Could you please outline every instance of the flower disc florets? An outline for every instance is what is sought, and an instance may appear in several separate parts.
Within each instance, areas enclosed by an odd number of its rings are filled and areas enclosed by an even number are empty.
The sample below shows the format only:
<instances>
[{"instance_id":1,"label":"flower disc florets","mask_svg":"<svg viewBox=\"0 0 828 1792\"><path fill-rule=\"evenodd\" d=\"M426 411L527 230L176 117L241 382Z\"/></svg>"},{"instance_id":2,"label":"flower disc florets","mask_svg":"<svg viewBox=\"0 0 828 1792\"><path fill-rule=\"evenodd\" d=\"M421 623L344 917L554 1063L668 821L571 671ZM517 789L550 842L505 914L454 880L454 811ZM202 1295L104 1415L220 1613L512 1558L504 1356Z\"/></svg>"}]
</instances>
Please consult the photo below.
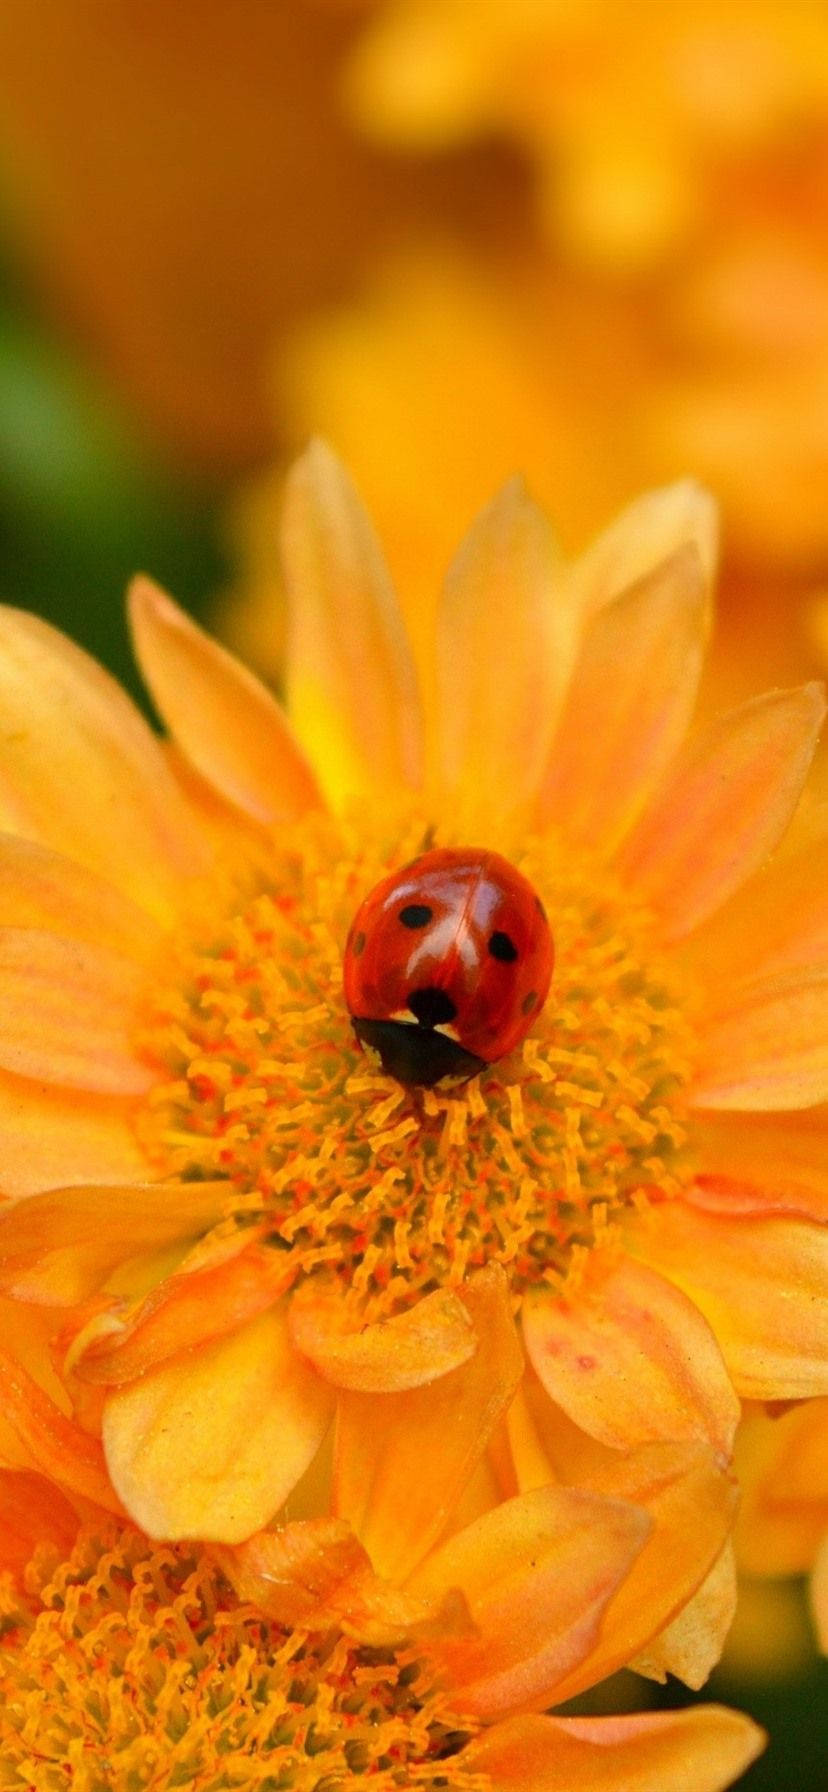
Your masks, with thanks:
<instances>
[{"instance_id":1,"label":"flower disc florets","mask_svg":"<svg viewBox=\"0 0 828 1792\"><path fill-rule=\"evenodd\" d=\"M529 844L518 862L547 907L556 942L556 973L546 1009L522 1047L464 1087L424 1092L400 1088L357 1048L341 991L341 953L353 909L378 877L415 854L426 832L422 817L396 815L367 829L363 820L308 819L205 888L178 938L148 1034L147 1048L161 1075L143 1122L143 1140L158 1172L187 1177L227 1177L229 1216L268 1216L272 1247L290 1254L296 1273L337 1275L364 1313L389 1314L438 1286L457 1285L471 1269L496 1260L506 1267L515 1290L568 1273L575 1246L592 1244L624 1202L672 1192L686 1176L682 1091L690 1071L690 1030L657 949L649 917L606 875L549 839Z\"/></svg>"}]
</instances>

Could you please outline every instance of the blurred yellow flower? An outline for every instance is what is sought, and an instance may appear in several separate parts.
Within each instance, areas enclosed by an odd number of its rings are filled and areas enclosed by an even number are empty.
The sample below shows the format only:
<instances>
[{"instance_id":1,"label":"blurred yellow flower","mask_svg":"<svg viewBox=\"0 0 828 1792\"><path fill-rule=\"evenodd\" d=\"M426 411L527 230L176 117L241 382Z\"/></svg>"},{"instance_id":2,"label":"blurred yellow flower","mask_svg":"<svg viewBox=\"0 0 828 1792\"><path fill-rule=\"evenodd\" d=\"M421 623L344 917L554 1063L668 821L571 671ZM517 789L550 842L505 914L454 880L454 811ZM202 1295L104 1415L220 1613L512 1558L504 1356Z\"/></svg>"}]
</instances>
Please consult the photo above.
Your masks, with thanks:
<instances>
[{"instance_id":1,"label":"blurred yellow flower","mask_svg":"<svg viewBox=\"0 0 828 1792\"><path fill-rule=\"evenodd\" d=\"M528 1792L538 1784L571 1792L670 1792L691 1782L698 1792L719 1792L755 1758L764 1740L755 1724L721 1707L608 1718L557 1718L535 1714L552 1697L567 1655L583 1659L609 1593L608 1559L635 1548L635 1510L570 1495L568 1511L551 1491L503 1506L484 1534L479 1525L452 1538L423 1568L421 1608L433 1612L428 1625L369 1627L333 1616L329 1589L358 1590L358 1556L344 1526L329 1525L324 1537L299 1524L271 1537L264 1576L246 1568L239 1596L214 1553L195 1543L156 1548L131 1528L87 1527L68 1554L62 1537L40 1547L20 1587L0 1583L0 1780L49 1792L68 1775L76 1792L97 1792L103 1785L161 1792L184 1784L202 1789L233 1785L311 1792L326 1785L386 1792L400 1785L453 1792ZM588 1534L594 1549L603 1523L605 1580L600 1590L587 1588L578 1625L571 1563ZM319 1599L309 1598L309 1578L321 1588Z\"/></svg>"},{"instance_id":2,"label":"blurred yellow flower","mask_svg":"<svg viewBox=\"0 0 828 1792\"><path fill-rule=\"evenodd\" d=\"M749 1413L740 1431L738 1455L744 1482L744 1498L736 1534L739 1561L745 1575L775 1577L810 1574L811 1607L819 1645L828 1653L828 1399L819 1399L798 1404L780 1416L771 1417L758 1410Z\"/></svg>"},{"instance_id":3,"label":"blurred yellow flower","mask_svg":"<svg viewBox=\"0 0 828 1792\"><path fill-rule=\"evenodd\" d=\"M21 1303L57 1307L53 1356L83 1427L79 1437L22 1390L23 1367L5 1364L6 1405L28 1441L21 1468L42 1467L100 1504L105 1465L120 1501L151 1535L241 1541L268 1523L313 1464L335 1411L340 1443L353 1410L359 1500L391 1435L427 1491L468 1443L460 1391L484 1376L491 1426L509 1409L496 1451L501 1488L575 1479L616 1494L654 1443L689 1451L679 1486L695 1486L696 1521L684 1523L687 1585L700 1588L727 1538L725 1469L741 1397L792 1400L828 1390L826 1099L825 837L804 824L799 805L824 707L818 686L770 694L688 733L704 649L716 538L711 500L688 483L640 499L573 565L560 559L545 515L513 480L477 519L450 566L420 682L376 537L343 468L318 444L293 469L286 500L283 553L291 605L286 716L265 690L146 579L135 582L131 611L139 660L172 740L165 750L106 676L41 622L6 611L0 629L0 690L6 714L0 1048L5 1190L20 1199L0 1215L2 1292ZM377 878L420 852L424 838L503 849L525 871L547 907L558 953L551 997L523 1046L462 1089L403 1089L358 1051L341 994L341 953L352 915ZM705 1596L710 1627L720 1635L729 1600L726 1563ZM422 1451L420 1402L433 1402L439 1446Z\"/></svg>"}]
</instances>

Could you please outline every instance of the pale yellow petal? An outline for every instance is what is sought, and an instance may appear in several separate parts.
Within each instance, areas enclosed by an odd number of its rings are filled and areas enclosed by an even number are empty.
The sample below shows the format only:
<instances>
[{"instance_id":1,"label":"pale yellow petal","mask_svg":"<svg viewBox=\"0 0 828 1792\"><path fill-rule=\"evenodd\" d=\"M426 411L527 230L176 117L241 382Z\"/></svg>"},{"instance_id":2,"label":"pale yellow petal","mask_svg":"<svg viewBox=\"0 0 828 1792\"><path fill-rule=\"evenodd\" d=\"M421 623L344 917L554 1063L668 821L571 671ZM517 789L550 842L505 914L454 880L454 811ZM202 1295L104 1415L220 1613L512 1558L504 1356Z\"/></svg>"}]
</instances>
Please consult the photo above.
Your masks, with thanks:
<instances>
[{"instance_id":1,"label":"pale yellow petal","mask_svg":"<svg viewBox=\"0 0 828 1792\"><path fill-rule=\"evenodd\" d=\"M139 1059L135 1043L145 979L133 962L101 946L61 938L42 929L0 928L0 1066L16 1075L96 1093L133 1095L149 1087L153 1075Z\"/></svg>"},{"instance_id":2,"label":"pale yellow petal","mask_svg":"<svg viewBox=\"0 0 828 1792\"><path fill-rule=\"evenodd\" d=\"M541 814L579 839L611 851L638 818L684 736L693 710L704 651L707 591L699 550L692 544L680 549L599 611L587 627L542 787Z\"/></svg>"},{"instance_id":3,"label":"pale yellow petal","mask_svg":"<svg viewBox=\"0 0 828 1792\"><path fill-rule=\"evenodd\" d=\"M282 546L289 610L286 680L288 711L328 796L336 803L351 794L419 784L422 772L421 716L413 663L389 574L370 521L343 466L322 442L314 442L293 468L287 482L283 517Z\"/></svg>"},{"instance_id":4,"label":"pale yellow petal","mask_svg":"<svg viewBox=\"0 0 828 1792\"><path fill-rule=\"evenodd\" d=\"M0 1189L5 1195L24 1197L61 1184L67 1176L80 1183L127 1183L141 1180L147 1173L146 1159L139 1147L131 1121L132 1105L116 1097L102 1097L45 1084L0 1071L0 1132L3 1142Z\"/></svg>"},{"instance_id":5,"label":"pale yellow petal","mask_svg":"<svg viewBox=\"0 0 828 1792\"><path fill-rule=\"evenodd\" d=\"M578 1424L601 1443L623 1449L661 1440L703 1438L725 1457L730 1453L740 1410L714 1335L696 1307L674 1285L621 1252L593 1252L582 1279L572 1294L538 1293L524 1300L522 1323L528 1356L548 1394Z\"/></svg>"},{"instance_id":6,"label":"pale yellow petal","mask_svg":"<svg viewBox=\"0 0 828 1792\"><path fill-rule=\"evenodd\" d=\"M663 1684L671 1673L695 1690L703 1686L718 1663L736 1610L737 1588L735 1555L732 1542L728 1541L699 1589L666 1628L648 1644L646 1650L629 1664L638 1672Z\"/></svg>"},{"instance_id":7,"label":"pale yellow petal","mask_svg":"<svg viewBox=\"0 0 828 1792\"><path fill-rule=\"evenodd\" d=\"M46 929L67 938L102 946L128 958L143 962L156 950L162 935L155 921L112 882L93 873L80 864L33 841L10 835L0 835L0 928L13 927Z\"/></svg>"},{"instance_id":8,"label":"pale yellow petal","mask_svg":"<svg viewBox=\"0 0 828 1792\"><path fill-rule=\"evenodd\" d=\"M621 853L621 870L659 911L668 937L677 940L698 925L755 871L780 840L791 819L807 775L825 708L821 687L812 685L761 697L712 722L691 739Z\"/></svg>"},{"instance_id":9,"label":"pale yellow petal","mask_svg":"<svg viewBox=\"0 0 828 1792\"><path fill-rule=\"evenodd\" d=\"M677 1198L625 1225L627 1247L682 1288L700 1308L714 1330L736 1390L745 1399L774 1400L798 1399L828 1394L828 1229L796 1218L748 1215L733 1217L705 1211L688 1201Z\"/></svg>"},{"instance_id":10,"label":"pale yellow petal","mask_svg":"<svg viewBox=\"0 0 828 1792\"><path fill-rule=\"evenodd\" d=\"M3 766L0 778L0 824L6 831L24 836L80 862L166 922L176 907L181 876L203 868L204 848L158 742L129 699L103 669L42 619L9 609L0 609L0 712L3 718Z\"/></svg>"},{"instance_id":11,"label":"pale yellow petal","mask_svg":"<svg viewBox=\"0 0 828 1792\"><path fill-rule=\"evenodd\" d=\"M225 798L259 821L267 824L293 818L320 801L317 782L280 706L258 678L201 629L149 578L135 578L129 592L129 610L137 657L159 712L186 759Z\"/></svg>"},{"instance_id":12,"label":"pale yellow petal","mask_svg":"<svg viewBox=\"0 0 828 1792\"><path fill-rule=\"evenodd\" d=\"M699 1055L690 1095L694 1104L702 1108L779 1111L808 1108L828 1100L828 966L820 971L790 972L744 985L732 995L729 1006L703 1016Z\"/></svg>"},{"instance_id":13,"label":"pale yellow petal","mask_svg":"<svg viewBox=\"0 0 828 1792\"><path fill-rule=\"evenodd\" d=\"M61 1306L73 1305L91 1295L117 1266L134 1255L194 1239L220 1220L228 1200L228 1185L223 1182L164 1182L125 1186L69 1187L53 1189L0 1209L0 1288L19 1299Z\"/></svg>"},{"instance_id":14,"label":"pale yellow petal","mask_svg":"<svg viewBox=\"0 0 828 1792\"><path fill-rule=\"evenodd\" d=\"M139 1381L109 1396L104 1406L103 1441L110 1476L130 1516L153 1538L196 1537L229 1543L240 1542L265 1526L299 1480L318 1449L332 1413L331 1392L290 1348L284 1311L274 1308L230 1335L150 1372Z\"/></svg>"},{"instance_id":15,"label":"pale yellow petal","mask_svg":"<svg viewBox=\"0 0 828 1792\"><path fill-rule=\"evenodd\" d=\"M723 1213L788 1213L823 1223L828 1222L828 1106L824 1105L792 1113L696 1112L693 1131L699 1166L694 1203Z\"/></svg>"},{"instance_id":16,"label":"pale yellow petal","mask_svg":"<svg viewBox=\"0 0 828 1792\"><path fill-rule=\"evenodd\" d=\"M588 616L629 589L678 552L691 547L698 553L708 593L713 582L718 558L718 511L712 495L691 480L683 480L643 495L628 506L591 545L575 564L572 572L580 605Z\"/></svg>"},{"instance_id":17,"label":"pale yellow petal","mask_svg":"<svg viewBox=\"0 0 828 1792\"><path fill-rule=\"evenodd\" d=\"M573 662L576 640L575 613L567 595L554 536L547 519L517 478L508 483L479 516L460 547L445 580L437 626L437 708L434 776L446 800L458 797L474 811L476 792L496 812L521 811L535 799Z\"/></svg>"},{"instance_id":18,"label":"pale yellow petal","mask_svg":"<svg viewBox=\"0 0 828 1792\"><path fill-rule=\"evenodd\" d=\"M473 1323L462 1299L450 1289L437 1289L400 1314L357 1329L349 1329L353 1322L339 1291L317 1290L308 1282L291 1303L290 1330L293 1344L321 1375L337 1386L363 1392L391 1393L426 1385L472 1357L476 1343Z\"/></svg>"},{"instance_id":19,"label":"pale yellow petal","mask_svg":"<svg viewBox=\"0 0 828 1792\"><path fill-rule=\"evenodd\" d=\"M603 1717L571 1717L531 1716L510 1719L472 1741L463 1752L463 1761L473 1770L487 1775L495 1792L724 1792L760 1753L765 1743L764 1733L746 1716L711 1704L677 1711Z\"/></svg>"},{"instance_id":20,"label":"pale yellow petal","mask_svg":"<svg viewBox=\"0 0 828 1792\"><path fill-rule=\"evenodd\" d=\"M701 987L716 990L754 981L754 977L828 968L828 839L818 838L796 853L783 849L687 940L683 955Z\"/></svg>"}]
</instances>

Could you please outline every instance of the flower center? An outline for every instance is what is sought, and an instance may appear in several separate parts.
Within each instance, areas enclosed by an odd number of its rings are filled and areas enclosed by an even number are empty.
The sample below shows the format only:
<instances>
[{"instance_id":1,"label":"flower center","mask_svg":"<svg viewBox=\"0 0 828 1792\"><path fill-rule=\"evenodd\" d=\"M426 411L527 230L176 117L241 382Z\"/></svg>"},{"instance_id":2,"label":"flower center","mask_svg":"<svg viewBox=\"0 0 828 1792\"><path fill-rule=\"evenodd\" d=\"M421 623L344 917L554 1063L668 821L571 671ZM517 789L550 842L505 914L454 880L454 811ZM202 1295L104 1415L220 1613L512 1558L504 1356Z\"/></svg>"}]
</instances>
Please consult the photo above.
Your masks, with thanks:
<instances>
[{"instance_id":1,"label":"flower center","mask_svg":"<svg viewBox=\"0 0 828 1792\"><path fill-rule=\"evenodd\" d=\"M103 1792L114 1785L131 1791L247 1786L265 1792L322 1792L326 1788L389 1792L400 1787L486 1792L488 1777L466 1769L460 1752L477 1725L454 1714L427 1665L411 1648L361 1648L337 1632L286 1631L238 1601L208 1553L189 1546L152 1546L136 1532L125 1530L103 1538L82 1534L69 1560L51 1572L34 1560L27 1571L27 1597L0 1587L0 1783L50 1792L71 1783L76 1792Z\"/></svg>"},{"instance_id":2,"label":"flower center","mask_svg":"<svg viewBox=\"0 0 828 1792\"><path fill-rule=\"evenodd\" d=\"M578 1246L588 1246L627 1202L672 1193L688 1179L684 1091L691 1067L692 1032L658 946L652 918L607 876L554 840L530 843L517 864L544 902L555 939L556 968L545 1009L520 1047L460 1089L411 1090L394 1083L356 1042L342 993L342 950L351 919L367 890L423 847L424 823L410 814L377 821L307 819L204 888L175 944L165 993L157 994L146 1045L160 1076L140 1123L144 1147L159 1174L228 1179L228 1214L265 1216L273 1246L290 1254L296 1273L338 1276L362 1313L374 1318L399 1310L437 1286L457 1285L474 1267L496 1260L505 1266L516 1294L536 1281L561 1282Z\"/></svg>"}]
</instances>

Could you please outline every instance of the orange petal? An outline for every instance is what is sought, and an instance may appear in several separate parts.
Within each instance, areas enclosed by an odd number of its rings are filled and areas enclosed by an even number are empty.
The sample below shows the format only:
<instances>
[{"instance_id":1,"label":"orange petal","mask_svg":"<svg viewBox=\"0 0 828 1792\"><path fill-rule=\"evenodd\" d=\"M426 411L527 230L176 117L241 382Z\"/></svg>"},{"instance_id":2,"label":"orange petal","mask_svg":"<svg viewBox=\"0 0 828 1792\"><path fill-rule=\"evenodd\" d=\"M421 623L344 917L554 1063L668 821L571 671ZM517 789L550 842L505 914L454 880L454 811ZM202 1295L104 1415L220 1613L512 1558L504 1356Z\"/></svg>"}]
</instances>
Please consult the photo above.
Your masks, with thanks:
<instances>
[{"instance_id":1,"label":"orange petal","mask_svg":"<svg viewBox=\"0 0 828 1792\"><path fill-rule=\"evenodd\" d=\"M801 1403L773 1419L758 1411L747 1413L737 1439L737 1469L743 1491L736 1533L739 1564L748 1575L803 1575L811 1566L823 1537L828 1531L828 1398Z\"/></svg>"},{"instance_id":2,"label":"orange petal","mask_svg":"<svg viewBox=\"0 0 828 1792\"><path fill-rule=\"evenodd\" d=\"M345 1521L329 1517L291 1523L278 1531L261 1532L233 1550L221 1551L222 1564L240 1599L250 1601L280 1625L317 1629L336 1627L371 1644L382 1645L408 1634L424 1615L417 1603L376 1575L368 1555Z\"/></svg>"},{"instance_id":3,"label":"orange petal","mask_svg":"<svg viewBox=\"0 0 828 1792\"><path fill-rule=\"evenodd\" d=\"M169 921L177 905L180 877L203 867L204 851L157 741L133 704L104 670L56 630L37 617L6 608L0 609L0 706L4 719L3 775L0 784L0 821L6 830L38 842L85 865L163 921Z\"/></svg>"},{"instance_id":4,"label":"orange petal","mask_svg":"<svg viewBox=\"0 0 828 1792\"><path fill-rule=\"evenodd\" d=\"M492 1718L502 1713L549 1703L560 1680L584 1661L596 1644L604 1611L646 1542L651 1521L639 1507L569 1488L545 1487L504 1502L453 1537L427 1559L407 1585L415 1597L441 1602L453 1587L466 1599L475 1629L472 1636L445 1637L431 1646L450 1684L457 1708Z\"/></svg>"},{"instance_id":5,"label":"orange petal","mask_svg":"<svg viewBox=\"0 0 828 1792\"><path fill-rule=\"evenodd\" d=\"M88 1347L72 1356L72 1369L82 1380L99 1385L121 1385L129 1383L177 1355L235 1330L272 1306L289 1287L294 1273L282 1252L274 1251L256 1239L240 1245L236 1256L200 1271L182 1270L161 1282L126 1320L89 1342Z\"/></svg>"},{"instance_id":6,"label":"orange petal","mask_svg":"<svg viewBox=\"0 0 828 1792\"><path fill-rule=\"evenodd\" d=\"M733 1544L729 1541L697 1591L667 1627L649 1643L645 1651L630 1664L636 1672L664 1684L671 1673L695 1690L703 1686L718 1663L736 1611L737 1597L736 1565Z\"/></svg>"},{"instance_id":7,"label":"orange petal","mask_svg":"<svg viewBox=\"0 0 828 1792\"><path fill-rule=\"evenodd\" d=\"M632 1502L649 1514L653 1531L607 1610L599 1640L590 1659L570 1673L556 1695L559 1701L566 1700L635 1659L676 1618L705 1581L730 1536L738 1501L738 1491L734 1478L722 1471L712 1452L701 1444L651 1444L623 1456L615 1452L590 1468L587 1485L605 1497ZM688 1662L694 1681L698 1676L688 1655Z\"/></svg>"},{"instance_id":8,"label":"orange petal","mask_svg":"<svg viewBox=\"0 0 828 1792\"><path fill-rule=\"evenodd\" d=\"M795 1218L749 1215L733 1217L707 1211L678 1197L624 1227L629 1249L685 1290L712 1325L737 1392L744 1398L764 1400L796 1399L828 1393L828 1230Z\"/></svg>"},{"instance_id":9,"label":"orange petal","mask_svg":"<svg viewBox=\"0 0 828 1792\"><path fill-rule=\"evenodd\" d=\"M435 1290L399 1316L365 1326L362 1330L349 1330L352 1319L343 1297L336 1290L318 1289L308 1282L291 1303L290 1330L293 1344L324 1378L337 1386L367 1393L394 1393L428 1384L468 1360L477 1348L474 1327L463 1301L451 1290Z\"/></svg>"},{"instance_id":10,"label":"orange petal","mask_svg":"<svg viewBox=\"0 0 828 1792\"><path fill-rule=\"evenodd\" d=\"M282 548L289 609L286 681L289 713L331 799L336 802L355 792L376 793L378 789L419 784L421 777L421 720L414 667L390 578L370 521L345 470L327 446L317 440L295 464L287 480L283 519Z\"/></svg>"},{"instance_id":11,"label":"orange petal","mask_svg":"<svg viewBox=\"0 0 828 1792\"><path fill-rule=\"evenodd\" d=\"M143 1091L153 1081L152 1073L139 1061L135 1046L145 980L133 962L97 945L61 938L40 928L0 928L0 1066L16 1075L96 1093L130 1095Z\"/></svg>"},{"instance_id":12,"label":"orange petal","mask_svg":"<svg viewBox=\"0 0 828 1792\"><path fill-rule=\"evenodd\" d=\"M765 1734L748 1718L721 1706L709 1705L676 1711L605 1717L571 1717L527 1716L503 1722L466 1745L461 1758L465 1767L489 1777L494 1792L723 1792L750 1764L765 1746Z\"/></svg>"},{"instance_id":13,"label":"orange petal","mask_svg":"<svg viewBox=\"0 0 828 1792\"><path fill-rule=\"evenodd\" d=\"M131 1105L114 1097L104 1097L48 1086L0 1071L0 1135L3 1141L0 1181L4 1194L21 1197L63 1183L68 1176L80 1183L125 1183L139 1181L146 1175L146 1160L138 1145L130 1121Z\"/></svg>"},{"instance_id":14,"label":"orange petal","mask_svg":"<svg viewBox=\"0 0 828 1792\"><path fill-rule=\"evenodd\" d=\"M787 839L782 850L687 940L683 954L694 970L697 987L714 991L774 974L828 968L828 839L819 837L797 852L789 852Z\"/></svg>"},{"instance_id":15,"label":"orange petal","mask_svg":"<svg viewBox=\"0 0 828 1792\"><path fill-rule=\"evenodd\" d=\"M100 1443L63 1414L39 1385L6 1352L0 1352L0 1465L14 1469L35 1470L66 1490L109 1510L120 1510L107 1474Z\"/></svg>"},{"instance_id":16,"label":"orange petal","mask_svg":"<svg viewBox=\"0 0 828 1792\"><path fill-rule=\"evenodd\" d=\"M103 1423L104 1448L111 1478L130 1515L151 1537L176 1538L192 1536L231 1543L243 1540L267 1524L312 1461L330 1420L332 1401L329 1390L291 1351L283 1310L272 1308L235 1332L147 1373L141 1380L111 1394L106 1401Z\"/></svg>"},{"instance_id":17,"label":"orange petal","mask_svg":"<svg viewBox=\"0 0 828 1792\"><path fill-rule=\"evenodd\" d=\"M137 657L157 707L182 752L199 773L227 799L259 821L267 824L295 817L320 801L317 783L279 704L254 675L202 630L149 578L137 577L129 589L129 611Z\"/></svg>"},{"instance_id":18,"label":"orange petal","mask_svg":"<svg viewBox=\"0 0 828 1792\"><path fill-rule=\"evenodd\" d=\"M692 547L699 556L708 592L713 581L718 555L718 514L715 502L708 492L691 480L683 480L645 494L626 507L575 563L572 572L580 608L589 616L647 577L656 568L681 551Z\"/></svg>"},{"instance_id":19,"label":"orange petal","mask_svg":"<svg viewBox=\"0 0 828 1792\"><path fill-rule=\"evenodd\" d=\"M505 486L472 525L447 574L438 616L436 777L440 786L451 795L483 789L491 806L521 811L536 795L575 654L575 611L566 599L559 554L549 522L517 478Z\"/></svg>"},{"instance_id":20,"label":"orange petal","mask_svg":"<svg viewBox=\"0 0 828 1792\"><path fill-rule=\"evenodd\" d=\"M637 820L684 736L692 714L704 650L708 590L698 549L692 544L681 549L600 610L588 626L552 750L541 799L544 817L558 822L572 835L592 843L599 840L607 853Z\"/></svg>"},{"instance_id":21,"label":"orange petal","mask_svg":"<svg viewBox=\"0 0 828 1792\"><path fill-rule=\"evenodd\" d=\"M18 1580L38 1547L48 1543L64 1559L70 1552L77 1535L79 1520L73 1508L54 1484L39 1474L23 1471L0 1470L0 1574L7 1570Z\"/></svg>"},{"instance_id":22,"label":"orange petal","mask_svg":"<svg viewBox=\"0 0 828 1792\"><path fill-rule=\"evenodd\" d=\"M781 839L792 817L810 765L825 707L821 687L812 684L793 691L772 693L752 701L712 723L693 737L621 854L622 869L660 913L669 938L677 939L688 933L718 907L760 865Z\"/></svg>"},{"instance_id":23,"label":"orange petal","mask_svg":"<svg viewBox=\"0 0 828 1792\"><path fill-rule=\"evenodd\" d=\"M402 1581L443 1530L518 1385L523 1364L512 1315L508 1286L503 1272L494 1266L475 1275L458 1293L474 1328L475 1350L468 1360L429 1385L381 1397L359 1393L343 1393L337 1411L334 1494L336 1512L347 1518L364 1543L379 1574Z\"/></svg>"},{"instance_id":24,"label":"orange petal","mask_svg":"<svg viewBox=\"0 0 828 1792\"><path fill-rule=\"evenodd\" d=\"M828 1106L798 1112L793 1120L788 1114L757 1114L732 1116L726 1112L697 1113L693 1121L694 1146L701 1166L693 1196L694 1204L710 1211L799 1215L823 1223L828 1222Z\"/></svg>"},{"instance_id":25,"label":"orange petal","mask_svg":"<svg viewBox=\"0 0 828 1792\"><path fill-rule=\"evenodd\" d=\"M527 1352L547 1393L574 1421L602 1443L624 1450L651 1441L700 1437L725 1457L729 1456L740 1410L714 1335L696 1307L673 1284L617 1251L592 1252L584 1277L571 1297L542 1292L524 1300L522 1322Z\"/></svg>"},{"instance_id":26,"label":"orange petal","mask_svg":"<svg viewBox=\"0 0 828 1792\"><path fill-rule=\"evenodd\" d=\"M727 1008L705 1016L699 1029L701 1044L691 1095L694 1103L704 1108L751 1110L786 1110L808 1108L828 1099L828 967L816 972L794 972L756 981L736 994Z\"/></svg>"},{"instance_id":27,"label":"orange petal","mask_svg":"<svg viewBox=\"0 0 828 1792\"><path fill-rule=\"evenodd\" d=\"M74 1187L49 1191L0 1210L0 1289L19 1299L53 1305L73 1305L93 1293L120 1263L143 1252L160 1249L199 1235L221 1217L228 1196L227 1183L170 1182L127 1186Z\"/></svg>"},{"instance_id":28,"label":"orange petal","mask_svg":"<svg viewBox=\"0 0 828 1792\"><path fill-rule=\"evenodd\" d=\"M111 883L73 861L33 841L4 834L0 838L0 928L44 929L68 939L101 946L117 955L142 962L155 951L162 933L151 917Z\"/></svg>"}]
</instances>

